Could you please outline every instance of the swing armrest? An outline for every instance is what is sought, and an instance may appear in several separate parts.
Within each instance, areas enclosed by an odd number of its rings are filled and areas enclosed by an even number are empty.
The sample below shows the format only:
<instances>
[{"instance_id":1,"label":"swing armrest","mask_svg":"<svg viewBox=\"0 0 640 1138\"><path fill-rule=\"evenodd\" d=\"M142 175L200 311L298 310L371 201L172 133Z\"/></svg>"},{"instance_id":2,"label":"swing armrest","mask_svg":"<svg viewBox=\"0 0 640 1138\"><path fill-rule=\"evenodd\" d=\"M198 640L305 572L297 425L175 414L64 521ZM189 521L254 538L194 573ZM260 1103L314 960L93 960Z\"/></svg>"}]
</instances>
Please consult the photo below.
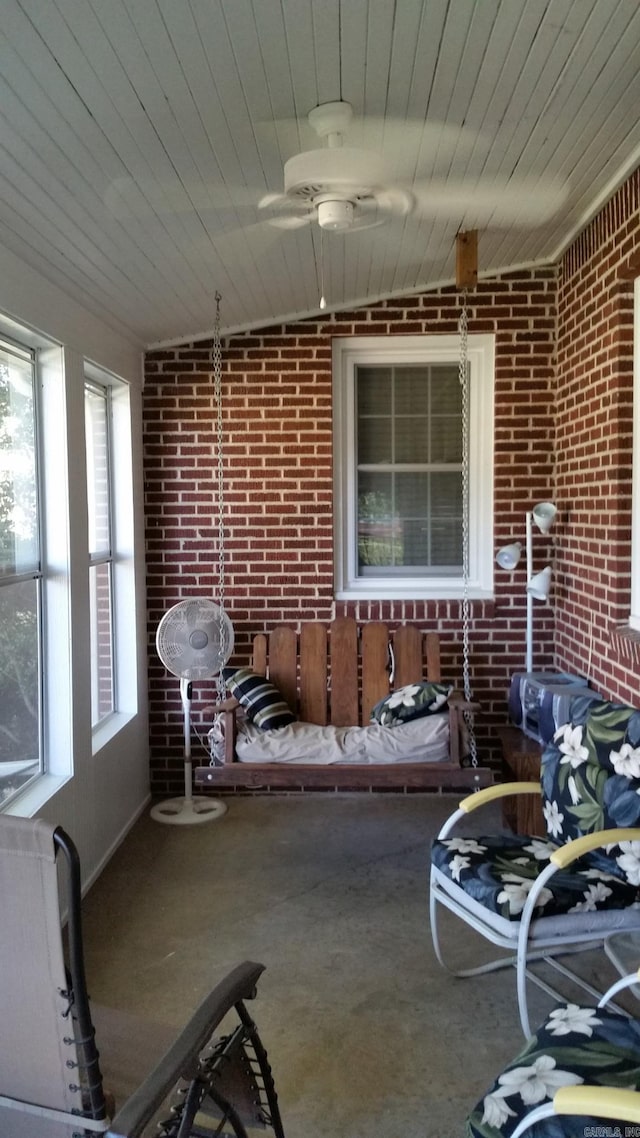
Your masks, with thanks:
<instances>
[{"instance_id":1,"label":"swing armrest","mask_svg":"<svg viewBox=\"0 0 640 1138\"><path fill-rule=\"evenodd\" d=\"M224 738L224 765L234 762L237 733L237 712L241 705L235 697L231 696L207 709L212 717L216 715L221 715Z\"/></svg>"},{"instance_id":2,"label":"swing armrest","mask_svg":"<svg viewBox=\"0 0 640 1138\"><path fill-rule=\"evenodd\" d=\"M450 761L459 765L468 749L465 745L466 732L465 713L472 713L480 709L480 704L466 700L462 692L458 690L453 690L448 697L450 737Z\"/></svg>"}]
</instances>

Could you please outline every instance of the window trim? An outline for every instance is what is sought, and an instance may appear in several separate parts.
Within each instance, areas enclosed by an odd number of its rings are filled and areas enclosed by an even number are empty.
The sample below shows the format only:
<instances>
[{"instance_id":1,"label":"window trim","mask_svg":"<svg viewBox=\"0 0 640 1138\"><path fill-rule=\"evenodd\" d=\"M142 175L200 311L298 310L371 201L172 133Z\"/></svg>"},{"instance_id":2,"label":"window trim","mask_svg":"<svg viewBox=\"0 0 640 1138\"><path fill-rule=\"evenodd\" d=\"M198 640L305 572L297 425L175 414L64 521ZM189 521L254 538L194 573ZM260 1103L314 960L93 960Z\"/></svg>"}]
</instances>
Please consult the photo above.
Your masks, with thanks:
<instances>
[{"instance_id":1,"label":"window trim","mask_svg":"<svg viewBox=\"0 0 640 1138\"><path fill-rule=\"evenodd\" d=\"M431 364L459 362L460 346L458 336L425 334L416 336L365 336L334 338L332 342L334 430L334 509L335 595L337 600L364 599L455 599L465 596L463 577L357 577L355 532L356 520L355 480L356 423L355 402L355 370L357 365L403 364L422 363ZM471 599L493 597L493 439L495 367L495 337L489 333L468 337L468 358L471 377L469 415L470 445L470 479L469 576L467 594Z\"/></svg>"}]
</instances>

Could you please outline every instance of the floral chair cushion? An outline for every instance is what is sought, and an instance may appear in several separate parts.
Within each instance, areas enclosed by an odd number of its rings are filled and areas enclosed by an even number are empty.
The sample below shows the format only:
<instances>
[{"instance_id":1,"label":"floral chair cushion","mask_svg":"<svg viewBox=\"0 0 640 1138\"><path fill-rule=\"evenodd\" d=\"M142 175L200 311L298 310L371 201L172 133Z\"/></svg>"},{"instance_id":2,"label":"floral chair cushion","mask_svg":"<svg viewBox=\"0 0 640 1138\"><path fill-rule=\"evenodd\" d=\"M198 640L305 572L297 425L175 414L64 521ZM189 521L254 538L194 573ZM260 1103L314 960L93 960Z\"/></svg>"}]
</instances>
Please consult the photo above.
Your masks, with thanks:
<instances>
[{"instance_id":1,"label":"floral chair cushion","mask_svg":"<svg viewBox=\"0 0 640 1138\"><path fill-rule=\"evenodd\" d=\"M558 730L543 753L541 780L543 810L550 839L564 842L588 833L610 828L636 826L640 818L640 712L624 705L604 702L588 706L568 724ZM640 885L640 843L632 842L587 855L591 865L636 885Z\"/></svg>"},{"instance_id":2,"label":"floral chair cushion","mask_svg":"<svg viewBox=\"0 0 640 1138\"><path fill-rule=\"evenodd\" d=\"M524 1115L552 1098L560 1086L580 1084L640 1089L640 1022L606 1009L588 1008L567 1004L556 1008L545 1023L499 1077L467 1119L465 1133L468 1138L509 1138ZM527 1131L529 1138L558 1138L590 1134L624 1135L632 1130L624 1121L607 1120L607 1131L596 1119L585 1117L553 1116Z\"/></svg>"},{"instance_id":3,"label":"floral chair cushion","mask_svg":"<svg viewBox=\"0 0 640 1138\"><path fill-rule=\"evenodd\" d=\"M439 870L463 889L469 896L489 910L511 921L519 921L530 889L559 843L555 841L524 835L496 835L473 838L455 837L436 840L432 847L432 861ZM635 902L637 891L632 885L582 858L566 870L558 871L541 892L533 919L601 909L623 909Z\"/></svg>"}]
</instances>

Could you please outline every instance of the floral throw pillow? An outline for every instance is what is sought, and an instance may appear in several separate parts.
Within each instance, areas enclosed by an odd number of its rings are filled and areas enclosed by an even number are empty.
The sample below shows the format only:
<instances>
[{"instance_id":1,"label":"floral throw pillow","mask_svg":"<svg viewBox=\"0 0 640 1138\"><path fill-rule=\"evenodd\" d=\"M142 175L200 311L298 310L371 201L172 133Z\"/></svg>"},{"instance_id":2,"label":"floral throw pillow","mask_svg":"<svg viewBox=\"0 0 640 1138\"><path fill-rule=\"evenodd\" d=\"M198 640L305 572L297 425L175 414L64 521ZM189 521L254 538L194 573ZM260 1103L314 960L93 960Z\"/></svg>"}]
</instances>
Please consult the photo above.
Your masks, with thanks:
<instances>
[{"instance_id":1,"label":"floral throw pillow","mask_svg":"<svg viewBox=\"0 0 640 1138\"><path fill-rule=\"evenodd\" d=\"M394 691L375 705L371 713L371 721L379 723L384 726L392 726L441 711L446 706L448 697L452 689L450 685L438 683L421 682L407 685Z\"/></svg>"}]
</instances>

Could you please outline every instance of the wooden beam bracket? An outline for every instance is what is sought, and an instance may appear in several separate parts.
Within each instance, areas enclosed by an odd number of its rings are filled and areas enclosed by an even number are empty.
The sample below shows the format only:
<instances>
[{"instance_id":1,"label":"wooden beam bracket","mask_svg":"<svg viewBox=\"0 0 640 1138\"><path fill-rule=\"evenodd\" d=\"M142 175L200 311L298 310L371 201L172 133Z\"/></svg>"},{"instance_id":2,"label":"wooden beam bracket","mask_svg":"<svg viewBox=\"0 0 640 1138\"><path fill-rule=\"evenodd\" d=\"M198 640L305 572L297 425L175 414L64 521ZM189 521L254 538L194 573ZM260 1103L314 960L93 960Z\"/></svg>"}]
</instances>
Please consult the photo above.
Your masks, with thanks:
<instances>
[{"instance_id":1,"label":"wooden beam bracket","mask_svg":"<svg viewBox=\"0 0 640 1138\"><path fill-rule=\"evenodd\" d=\"M476 286L478 277L478 234L477 229L465 232L459 232L456 236L456 285L458 289L472 288Z\"/></svg>"}]
</instances>

